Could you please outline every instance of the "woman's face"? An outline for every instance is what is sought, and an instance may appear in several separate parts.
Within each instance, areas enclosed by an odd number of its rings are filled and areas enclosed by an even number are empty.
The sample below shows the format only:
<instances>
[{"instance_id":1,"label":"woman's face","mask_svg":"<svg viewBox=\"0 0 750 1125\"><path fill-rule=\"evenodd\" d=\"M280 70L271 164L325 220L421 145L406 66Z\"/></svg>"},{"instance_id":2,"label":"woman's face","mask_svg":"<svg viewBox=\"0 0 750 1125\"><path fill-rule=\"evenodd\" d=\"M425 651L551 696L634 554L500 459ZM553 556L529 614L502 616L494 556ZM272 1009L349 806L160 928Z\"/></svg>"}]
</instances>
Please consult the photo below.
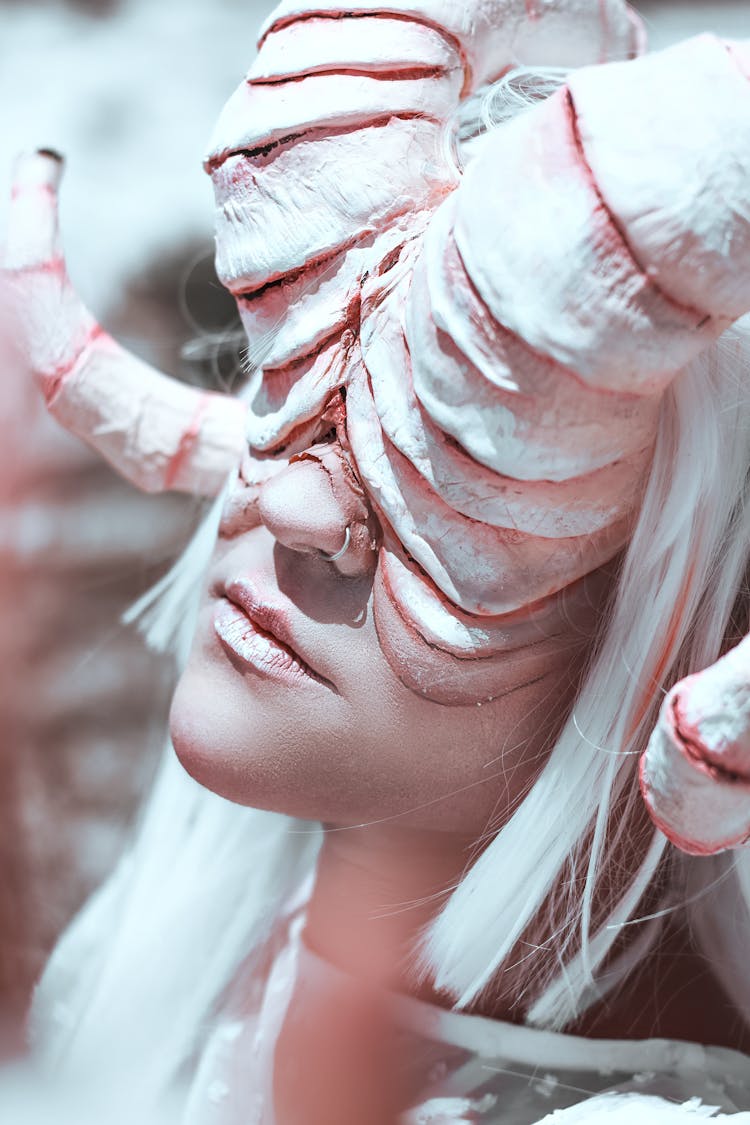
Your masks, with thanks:
<instances>
[{"instance_id":1,"label":"woman's face","mask_svg":"<svg viewBox=\"0 0 750 1125\"><path fill-rule=\"evenodd\" d=\"M570 699L582 658L580 643L528 646L485 661L478 687L474 662L442 652L377 607L380 574L378 526L338 441L313 447L259 487L249 487L242 472L226 504L217 546L209 571L192 652L176 693L171 718L173 741L182 765L202 784L236 802L342 826L395 817L410 826L474 832L503 817L534 778ZM451 705L429 698L429 688L415 686L413 671L421 683L454 683ZM325 556L335 555L348 540L347 550L333 562Z\"/></svg>"}]
</instances>

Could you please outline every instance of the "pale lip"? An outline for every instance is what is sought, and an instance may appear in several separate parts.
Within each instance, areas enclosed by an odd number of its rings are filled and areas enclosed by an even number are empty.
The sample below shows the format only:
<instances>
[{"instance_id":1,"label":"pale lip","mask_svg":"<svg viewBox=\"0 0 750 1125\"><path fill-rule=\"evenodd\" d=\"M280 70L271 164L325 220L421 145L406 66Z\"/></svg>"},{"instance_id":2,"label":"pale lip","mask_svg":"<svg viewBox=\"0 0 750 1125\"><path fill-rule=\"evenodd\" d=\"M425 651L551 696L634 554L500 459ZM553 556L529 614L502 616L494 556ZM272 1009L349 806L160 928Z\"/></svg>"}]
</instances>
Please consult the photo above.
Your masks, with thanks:
<instances>
[{"instance_id":1,"label":"pale lip","mask_svg":"<svg viewBox=\"0 0 750 1125\"><path fill-rule=\"evenodd\" d=\"M319 683L338 694L335 685L313 667L299 651L288 615L283 610L268 603L248 579L240 578L227 583L217 591L219 601L214 617L214 628L224 647L228 649L244 664L267 678L296 683L305 680Z\"/></svg>"}]
</instances>

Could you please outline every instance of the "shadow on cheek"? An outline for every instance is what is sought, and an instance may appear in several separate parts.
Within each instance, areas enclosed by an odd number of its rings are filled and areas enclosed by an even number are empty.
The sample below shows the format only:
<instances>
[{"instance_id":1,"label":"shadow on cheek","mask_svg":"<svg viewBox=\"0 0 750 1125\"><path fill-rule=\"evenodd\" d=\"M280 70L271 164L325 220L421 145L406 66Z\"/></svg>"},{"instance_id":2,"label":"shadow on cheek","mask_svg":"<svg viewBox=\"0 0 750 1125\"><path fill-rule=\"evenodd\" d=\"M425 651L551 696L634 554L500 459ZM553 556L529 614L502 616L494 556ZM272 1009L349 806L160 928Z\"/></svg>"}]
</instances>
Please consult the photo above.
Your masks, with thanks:
<instances>
[{"instance_id":1,"label":"shadow on cheek","mask_svg":"<svg viewBox=\"0 0 750 1125\"><path fill-rule=\"evenodd\" d=\"M274 548L274 564L276 580L280 591L304 614L312 620L323 623L347 625L353 628L360 628L366 623L368 603L372 592L372 577L354 578L342 576L330 562L310 555L303 555L276 542Z\"/></svg>"}]
</instances>

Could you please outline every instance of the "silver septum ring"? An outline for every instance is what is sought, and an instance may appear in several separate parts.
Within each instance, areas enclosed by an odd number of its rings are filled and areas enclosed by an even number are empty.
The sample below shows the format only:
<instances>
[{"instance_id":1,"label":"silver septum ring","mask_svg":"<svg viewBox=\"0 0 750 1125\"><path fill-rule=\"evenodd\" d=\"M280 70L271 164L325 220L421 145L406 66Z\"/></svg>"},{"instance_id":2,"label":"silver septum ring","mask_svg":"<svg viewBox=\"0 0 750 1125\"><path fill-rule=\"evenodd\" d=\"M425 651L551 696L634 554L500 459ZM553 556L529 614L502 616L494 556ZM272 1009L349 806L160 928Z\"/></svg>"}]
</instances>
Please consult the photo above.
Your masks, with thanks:
<instances>
[{"instance_id":1,"label":"silver septum ring","mask_svg":"<svg viewBox=\"0 0 750 1125\"><path fill-rule=\"evenodd\" d=\"M335 562L341 559L345 555L349 548L351 543L351 530L349 526L346 527L345 538L343 546L333 555L328 555L322 552L322 557L328 562Z\"/></svg>"}]
</instances>

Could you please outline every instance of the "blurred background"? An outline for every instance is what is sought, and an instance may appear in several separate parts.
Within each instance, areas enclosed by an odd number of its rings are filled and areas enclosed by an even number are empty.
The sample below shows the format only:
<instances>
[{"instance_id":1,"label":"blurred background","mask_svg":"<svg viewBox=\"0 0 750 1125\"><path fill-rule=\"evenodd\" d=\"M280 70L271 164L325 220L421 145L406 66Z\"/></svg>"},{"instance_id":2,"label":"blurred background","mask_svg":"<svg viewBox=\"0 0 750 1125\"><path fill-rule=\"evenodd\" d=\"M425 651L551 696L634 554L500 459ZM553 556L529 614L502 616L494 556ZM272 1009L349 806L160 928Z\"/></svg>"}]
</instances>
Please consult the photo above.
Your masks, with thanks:
<instances>
[{"instance_id":1,"label":"blurred background","mask_svg":"<svg viewBox=\"0 0 750 1125\"><path fill-rule=\"evenodd\" d=\"M0 947L0 987L4 1007L20 1009L56 935L116 860L161 751L174 669L145 651L137 634L119 624L120 613L165 570L188 536L199 514L193 501L183 497L143 497L48 418L35 390L7 356L0 356ZM158 367L192 382L228 381L237 358L229 353L217 368L183 359L184 345L234 323L234 306L216 280L212 264L212 192L200 163L215 117L252 57L258 25L272 5L251 0L69 0L0 2L0 227L3 231L14 153L39 146L56 147L68 160L61 200L61 216L70 271L86 302L114 335Z\"/></svg>"},{"instance_id":2,"label":"blurred background","mask_svg":"<svg viewBox=\"0 0 750 1125\"><path fill-rule=\"evenodd\" d=\"M57 933L119 855L162 747L174 669L146 652L136 634L117 623L121 612L165 570L188 536L198 516L194 502L178 497L145 498L131 489L47 418L36 394L0 346L0 951L0 1010L18 1013ZM200 162L216 114L252 59L257 29L272 5L260 0L0 0L0 228L2 232L14 153L37 146L54 146L69 158L62 199L62 221L70 272L87 302L109 331L152 363L191 382L229 386L238 358L230 352L214 364L184 358L189 342L234 327L234 309L212 273L211 187ZM750 36L748 0L645 0L640 4L654 49L704 29L730 36ZM13 1049L13 1018L9 1019L5 1048Z\"/></svg>"}]
</instances>

